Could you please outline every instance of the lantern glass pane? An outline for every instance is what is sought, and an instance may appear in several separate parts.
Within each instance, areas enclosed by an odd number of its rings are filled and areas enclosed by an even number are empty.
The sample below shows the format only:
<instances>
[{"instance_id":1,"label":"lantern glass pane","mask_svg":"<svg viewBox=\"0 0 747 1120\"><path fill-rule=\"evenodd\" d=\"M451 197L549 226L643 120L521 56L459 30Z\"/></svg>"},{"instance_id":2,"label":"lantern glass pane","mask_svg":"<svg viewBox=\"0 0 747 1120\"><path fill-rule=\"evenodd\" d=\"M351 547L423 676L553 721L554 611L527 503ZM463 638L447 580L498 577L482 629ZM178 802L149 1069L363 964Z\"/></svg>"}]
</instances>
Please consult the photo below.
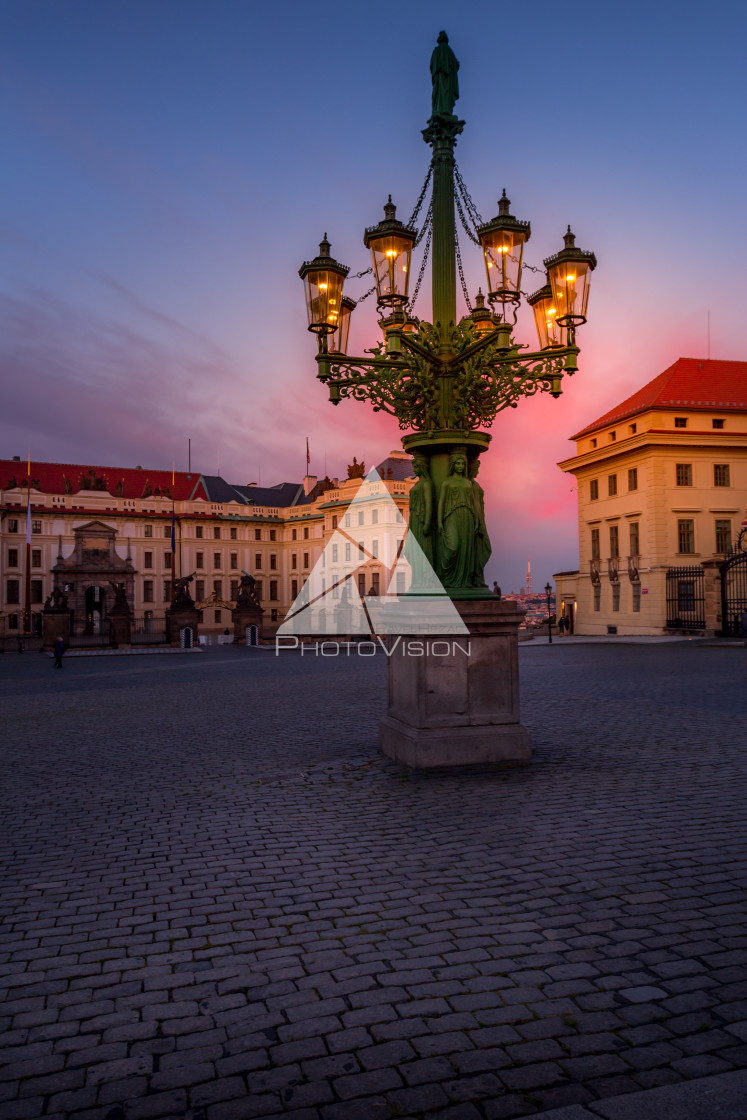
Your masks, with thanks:
<instances>
[{"instance_id":1,"label":"lantern glass pane","mask_svg":"<svg viewBox=\"0 0 747 1120\"><path fill-rule=\"evenodd\" d=\"M349 305L350 301L346 297L342 302L341 310L336 328L330 338L328 345L329 351L342 354L347 354L352 309Z\"/></svg>"},{"instance_id":2,"label":"lantern glass pane","mask_svg":"<svg viewBox=\"0 0 747 1120\"><path fill-rule=\"evenodd\" d=\"M485 233L481 237L484 253L489 294L493 298L502 296L508 300L519 293L520 289L524 242L526 238L525 232L508 229Z\"/></svg>"},{"instance_id":3,"label":"lantern glass pane","mask_svg":"<svg viewBox=\"0 0 747 1120\"><path fill-rule=\"evenodd\" d=\"M548 268L558 320L567 316L576 321L582 322L586 320L591 271L589 263L581 260L562 260Z\"/></svg>"},{"instance_id":4,"label":"lantern glass pane","mask_svg":"<svg viewBox=\"0 0 747 1120\"><path fill-rule=\"evenodd\" d=\"M321 333L336 329L339 321L344 277L337 271L330 269L320 269L308 272L304 279L309 327Z\"/></svg>"},{"instance_id":5,"label":"lantern glass pane","mask_svg":"<svg viewBox=\"0 0 747 1120\"><path fill-rule=\"evenodd\" d=\"M373 267L377 290L378 301L397 303L406 301L408 296L412 240L395 234L371 238L370 244L372 255Z\"/></svg>"},{"instance_id":6,"label":"lantern glass pane","mask_svg":"<svg viewBox=\"0 0 747 1120\"><path fill-rule=\"evenodd\" d=\"M563 328L557 321L557 312L553 299L549 296L536 301L533 306L533 312L540 345L540 349L563 345Z\"/></svg>"}]
</instances>

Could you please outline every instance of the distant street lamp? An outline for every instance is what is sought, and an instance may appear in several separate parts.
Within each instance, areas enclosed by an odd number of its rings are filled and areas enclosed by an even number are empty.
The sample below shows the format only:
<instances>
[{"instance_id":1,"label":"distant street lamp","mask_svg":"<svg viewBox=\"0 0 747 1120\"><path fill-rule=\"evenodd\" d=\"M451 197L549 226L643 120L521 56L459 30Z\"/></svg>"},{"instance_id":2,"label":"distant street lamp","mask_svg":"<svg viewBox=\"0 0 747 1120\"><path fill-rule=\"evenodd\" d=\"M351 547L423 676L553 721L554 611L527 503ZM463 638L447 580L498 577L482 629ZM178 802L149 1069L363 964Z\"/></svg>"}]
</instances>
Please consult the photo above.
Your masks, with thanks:
<instances>
[{"instance_id":1,"label":"distant street lamp","mask_svg":"<svg viewBox=\"0 0 747 1120\"><path fill-rule=\"evenodd\" d=\"M551 610L551 603L552 587L549 582L545 585L548 619L548 628L549 644L552 644L552 633Z\"/></svg>"},{"instance_id":2,"label":"distant street lamp","mask_svg":"<svg viewBox=\"0 0 747 1120\"><path fill-rule=\"evenodd\" d=\"M363 356L347 355L347 339L354 303L342 290L350 270L332 258L326 232L315 259L303 263L299 272L305 288L309 330L318 336L318 379L329 388L330 400L337 405L344 396L371 402L375 410L390 413L409 434L402 437L405 450L424 459L434 491L434 522L441 489L459 456L466 462L466 476L474 481L480 456L492 440L487 431L500 411L540 391L559 397L563 375L577 371L576 329L586 321L590 276L597 264L594 254L577 248L569 226L562 249L538 268L545 284L530 297L521 290L525 246L530 237L530 223L513 217L504 189L495 218L486 223L480 216L455 163L454 148L465 122L454 115L459 65L442 31L431 61L432 113L422 136L433 152L420 198L407 224L399 220L390 195L381 222L365 230L364 243L371 255L376 295L383 340ZM458 540L446 541L443 527L428 526L436 573L452 600L491 598L483 573L491 549L481 511L483 491L474 482L475 503L471 514L456 520ZM457 233L456 214L470 240L482 249L486 271L487 297L479 292L473 310L464 277ZM533 309L540 349L529 353L512 336L522 295ZM432 245L432 323L418 320L412 313ZM412 250L424 240L423 262L413 291L410 284ZM457 272L470 314L456 318ZM432 179L432 196L419 229L417 221Z\"/></svg>"}]
</instances>

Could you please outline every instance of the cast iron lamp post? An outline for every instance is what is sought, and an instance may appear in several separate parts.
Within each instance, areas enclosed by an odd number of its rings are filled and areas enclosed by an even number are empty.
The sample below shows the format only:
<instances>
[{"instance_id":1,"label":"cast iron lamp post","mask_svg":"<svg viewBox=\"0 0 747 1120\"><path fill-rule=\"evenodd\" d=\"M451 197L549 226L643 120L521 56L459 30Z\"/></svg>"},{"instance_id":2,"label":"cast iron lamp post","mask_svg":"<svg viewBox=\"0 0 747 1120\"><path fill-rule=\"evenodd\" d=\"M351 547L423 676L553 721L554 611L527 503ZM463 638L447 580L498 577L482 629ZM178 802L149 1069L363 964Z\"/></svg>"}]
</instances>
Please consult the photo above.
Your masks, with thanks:
<instances>
[{"instance_id":1,"label":"cast iron lamp post","mask_svg":"<svg viewBox=\"0 0 747 1120\"><path fill-rule=\"evenodd\" d=\"M548 630L549 644L552 644L552 633L551 610L551 603L552 587L548 580L545 587L548 617Z\"/></svg>"},{"instance_id":2,"label":"cast iron lamp post","mask_svg":"<svg viewBox=\"0 0 747 1120\"><path fill-rule=\"evenodd\" d=\"M362 356L347 355L347 339L354 302L342 293L349 269L332 258L326 232L317 256L299 269L305 287L309 330L318 336L318 379L329 388L330 400L337 405L343 397L371 401L375 410L391 413L410 434L403 436L404 449L427 463L425 475L433 489L432 510L438 509L443 484L462 459L473 485L467 514L423 529L430 536L436 572L452 600L495 597L485 584L483 569L491 550L484 521L482 490L475 481L480 454L488 448L492 436L487 432L498 412L539 391L559 397L563 375L577 371L576 329L586 321L590 276L597 263L594 254L577 248L569 226L562 250L545 260L546 284L526 300L533 309L541 348L529 352L512 338L521 291L524 248L531 235L530 224L513 216L504 190L495 219L486 223L480 217L455 165L454 145L465 124L452 113L458 94L456 59L443 31L431 60L432 114L422 135L433 153L421 199L407 225L398 220L390 195L381 222L365 230L364 245L370 250L383 340ZM456 228L456 210L469 238L481 247L485 261L488 309L481 291L470 314L457 320L456 297L457 267L468 306ZM411 251L427 233L421 278L432 241L432 322L419 321L410 314L421 280L410 297ZM420 231L415 222L432 177L432 198Z\"/></svg>"}]
</instances>

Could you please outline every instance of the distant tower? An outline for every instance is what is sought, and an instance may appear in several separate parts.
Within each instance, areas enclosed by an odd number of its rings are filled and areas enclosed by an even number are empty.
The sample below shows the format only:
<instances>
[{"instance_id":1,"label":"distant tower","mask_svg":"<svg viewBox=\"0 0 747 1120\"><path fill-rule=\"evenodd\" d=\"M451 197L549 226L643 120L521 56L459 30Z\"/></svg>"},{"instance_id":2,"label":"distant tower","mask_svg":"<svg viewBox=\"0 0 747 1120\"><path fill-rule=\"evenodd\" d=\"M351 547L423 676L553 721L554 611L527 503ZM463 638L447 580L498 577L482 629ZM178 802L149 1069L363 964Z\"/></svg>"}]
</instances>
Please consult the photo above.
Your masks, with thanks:
<instances>
[{"instance_id":1,"label":"distant tower","mask_svg":"<svg viewBox=\"0 0 747 1120\"><path fill-rule=\"evenodd\" d=\"M530 559L528 559L528 564L526 578L525 582L526 592L526 596L527 598L531 597L532 593L532 586L531 563Z\"/></svg>"}]
</instances>

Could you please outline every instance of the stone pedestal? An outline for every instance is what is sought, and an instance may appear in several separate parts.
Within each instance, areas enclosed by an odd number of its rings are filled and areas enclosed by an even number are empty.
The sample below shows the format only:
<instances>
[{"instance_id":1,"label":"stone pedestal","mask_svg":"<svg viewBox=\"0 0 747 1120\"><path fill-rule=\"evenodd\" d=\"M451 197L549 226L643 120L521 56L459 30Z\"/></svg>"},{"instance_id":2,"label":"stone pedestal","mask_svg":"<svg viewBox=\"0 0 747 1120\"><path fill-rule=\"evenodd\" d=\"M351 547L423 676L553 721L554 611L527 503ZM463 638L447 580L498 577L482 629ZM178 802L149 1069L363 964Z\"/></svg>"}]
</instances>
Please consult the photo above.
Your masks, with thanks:
<instances>
[{"instance_id":1,"label":"stone pedestal","mask_svg":"<svg viewBox=\"0 0 747 1120\"><path fill-rule=\"evenodd\" d=\"M51 651L57 638L62 637L66 649L69 644L70 630L70 613L68 609L44 609L42 613L42 649Z\"/></svg>"},{"instance_id":2,"label":"stone pedestal","mask_svg":"<svg viewBox=\"0 0 747 1120\"><path fill-rule=\"evenodd\" d=\"M232 610L234 629L234 644L247 644L247 628L253 626L257 627L257 637L260 641L263 636L262 623L263 609L259 607L237 607Z\"/></svg>"},{"instance_id":3,"label":"stone pedestal","mask_svg":"<svg viewBox=\"0 0 747 1120\"><path fill-rule=\"evenodd\" d=\"M527 763L531 758L530 736L519 720L518 629L525 614L513 604L496 599L454 602L469 631L468 635L388 637L388 713L380 725L380 749L386 756L414 768L423 768L498 763Z\"/></svg>"},{"instance_id":4,"label":"stone pedestal","mask_svg":"<svg viewBox=\"0 0 747 1120\"><path fill-rule=\"evenodd\" d=\"M131 618L129 610L119 610L115 608L110 613L108 619L112 645L118 647L131 644Z\"/></svg>"},{"instance_id":5,"label":"stone pedestal","mask_svg":"<svg viewBox=\"0 0 747 1120\"><path fill-rule=\"evenodd\" d=\"M190 606L183 606L170 607L166 612L166 627L167 641L173 646L179 646L181 632L188 627L192 632L192 646L196 646L199 640L198 625L199 613L194 605Z\"/></svg>"}]
</instances>

